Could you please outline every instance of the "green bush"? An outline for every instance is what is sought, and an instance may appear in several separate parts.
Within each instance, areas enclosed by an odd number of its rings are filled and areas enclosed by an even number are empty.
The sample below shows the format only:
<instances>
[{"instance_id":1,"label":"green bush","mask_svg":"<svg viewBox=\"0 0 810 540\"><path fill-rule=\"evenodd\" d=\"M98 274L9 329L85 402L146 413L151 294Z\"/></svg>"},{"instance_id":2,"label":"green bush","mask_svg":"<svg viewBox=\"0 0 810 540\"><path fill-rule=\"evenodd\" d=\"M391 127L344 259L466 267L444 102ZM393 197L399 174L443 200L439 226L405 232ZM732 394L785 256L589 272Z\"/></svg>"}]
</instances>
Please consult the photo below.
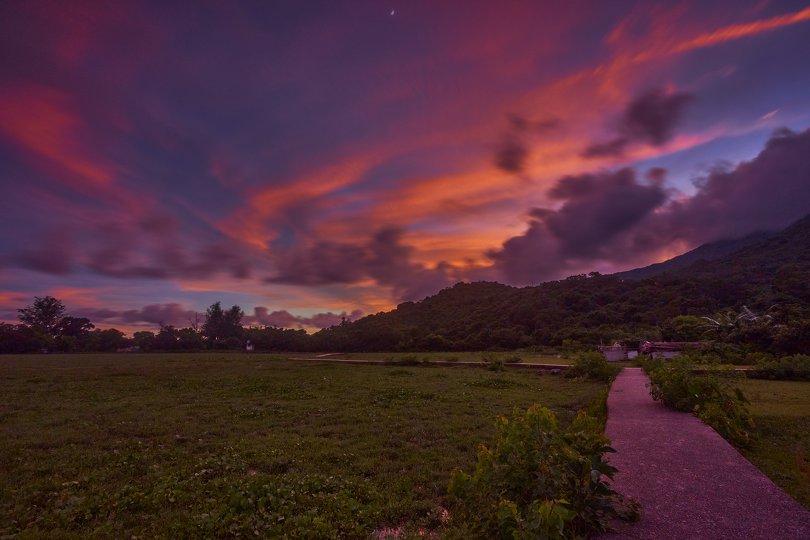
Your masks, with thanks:
<instances>
[{"instance_id":1,"label":"green bush","mask_svg":"<svg viewBox=\"0 0 810 540\"><path fill-rule=\"evenodd\" d=\"M616 518L629 519L637 517L637 504L626 500L610 488L605 480L611 479L616 471L604 458L605 454L612 451L597 419L581 413L567 429L560 428L554 414L545 407L534 405L522 415L516 413L511 420L501 416L497 421L493 447L480 446L475 470L469 474L458 470L453 472L449 488L453 524L466 532L468 537L515 539L544 538L576 538L608 530L610 521Z\"/></svg>"},{"instance_id":2,"label":"green bush","mask_svg":"<svg viewBox=\"0 0 810 540\"><path fill-rule=\"evenodd\" d=\"M783 357L777 360L767 357L763 357L753 370L748 371L749 378L757 378L777 380L810 380L810 356L798 354L791 356Z\"/></svg>"},{"instance_id":3,"label":"green bush","mask_svg":"<svg viewBox=\"0 0 810 540\"><path fill-rule=\"evenodd\" d=\"M609 382L614 379L620 370L619 366L614 366L608 363L604 356L600 352L592 351L579 353L575 357L574 363L566 370L565 377L584 377L595 380Z\"/></svg>"},{"instance_id":4,"label":"green bush","mask_svg":"<svg viewBox=\"0 0 810 540\"><path fill-rule=\"evenodd\" d=\"M656 400L673 409L692 412L696 416L714 428L717 432L730 441L740 446L748 446L751 442L754 423L748 408L748 400L734 384L737 374L732 370L719 370L712 373L697 374L693 372L694 366L691 360L683 357L677 357L669 362L650 360L645 363L645 369L651 381L650 394Z\"/></svg>"},{"instance_id":5,"label":"green bush","mask_svg":"<svg viewBox=\"0 0 810 540\"><path fill-rule=\"evenodd\" d=\"M522 362L522 357L516 353L505 358L505 363L512 363L510 364L518 363Z\"/></svg>"},{"instance_id":6,"label":"green bush","mask_svg":"<svg viewBox=\"0 0 810 540\"><path fill-rule=\"evenodd\" d=\"M497 355L491 352L485 352L481 354L481 359L487 369L493 371L503 371L505 368L505 363L503 359L498 357Z\"/></svg>"}]
</instances>

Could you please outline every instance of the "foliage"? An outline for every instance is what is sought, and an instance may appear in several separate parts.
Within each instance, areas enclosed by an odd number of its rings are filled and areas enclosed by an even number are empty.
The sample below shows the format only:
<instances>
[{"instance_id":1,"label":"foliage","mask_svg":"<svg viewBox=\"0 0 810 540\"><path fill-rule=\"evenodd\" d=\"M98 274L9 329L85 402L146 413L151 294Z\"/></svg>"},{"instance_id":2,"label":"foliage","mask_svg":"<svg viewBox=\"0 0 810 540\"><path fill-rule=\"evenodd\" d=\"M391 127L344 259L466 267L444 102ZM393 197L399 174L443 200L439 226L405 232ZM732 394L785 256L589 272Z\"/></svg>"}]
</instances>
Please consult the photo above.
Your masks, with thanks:
<instances>
[{"instance_id":1,"label":"foliage","mask_svg":"<svg viewBox=\"0 0 810 540\"><path fill-rule=\"evenodd\" d=\"M595 380L606 382L612 381L618 374L620 370L619 366L612 365L605 359L604 355L596 351L587 351L575 355L573 364L565 372L565 377L584 377Z\"/></svg>"},{"instance_id":2,"label":"foliage","mask_svg":"<svg viewBox=\"0 0 810 540\"><path fill-rule=\"evenodd\" d=\"M481 359L487 370L493 371L503 371L505 368L505 363L504 359L498 356L491 352L485 352L481 354Z\"/></svg>"},{"instance_id":3,"label":"foliage","mask_svg":"<svg viewBox=\"0 0 810 540\"><path fill-rule=\"evenodd\" d=\"M0 458L0 537L41 538L256 538L303 538L370 538L373 532L388 527L440 532L448 479L453 467L473 467L477 442L492 436L492 417L541 400L567 424L578 409L593 401L603 387L596 383L458 368L406 369L397 366L323 365L260 354L224 353L129 354L123 362L115 355L47 355L34 362L22 355L3 358Z\"/></svg>"},{"instance_id":4,"label":"foliage","mask_svg":"<svg viewBox=\"0 0 810 540\"><path fill-rule=\"evenodd\" d=\"M605 453L613 451L600 429L599 422L582 412L567 429L561 429L554 414L545 407L534 405L523 414L516 412L511 419L502 416L496 423L496 433L492 448L480 446L476 468L471 474L454 470L448 490L452 504L453 520L462 522L473 536L483 538L573 538L607 530L611 519L632 517L635 507L626 503L606 482L617 471L605 461Z\"/></svg>"},{"instance_id":5,"label":"foliage","mask_svg":"<svg viewBox=\"0 0 810 540\"><path fill-rule=\"evenodd\" d=\"M239 306L234 305L230 309L226 311L222 309L221 302L218 301L211 305L207 310L202 332L205 337L211 342L213 347L222 346L226 348L234 348L232 347L226 347L225 343L229 338L240 339L242 335L243 331L241 323L244 313Z\"/></svg>"},{"instance_id":6,"label":"foliage","mask_svg":"<svg viewBox=\"0 0 810 540\"><path fill-rule=\"evenodd\" d=\"M746 395L750 398L752 415L756 422L756 436L750 447L741 448L741 453L807 509L810 510L810 468L807 463L810 456L810 392L807 387L810 383L803 381L781 381L747 379L740 383Z\"/></svg>"},{"instance_id":7,"label":"foliage","mask_svg":"<svg viewBox=\"0 0 810 540\"><path fill-rule=\"evenodd\" d=\"M18 317L21 322L26 325L54 337L58 334L59 323L65 315L66 309L63 302L51 296L35 297L34 302L29 306L18 310Z\"/></svg>"},{"instance_id":8,"label":"foliage","mask_svg":"<svg viewBox=\"0 0 810 540\"><path fill-rule=\"evenodd\" d=\"M756 378L778 380L810 380L810 356L797 354L792 356L786 356L778 359L778 360L764 356L760 362L752 369L747 372L748 378Z\"/></svg>"},{"instance_id":9,"label":"foliage","mask_svg":"<svg viewBox=\"0 0 810 540\"><path fill-rule=\"evenodd\" d=\"M650 395L656 400L673 409L692 412L696 416L711 426L722 436L737 445L744 446L750 444L754 425L748 406L748 401L739 388L733 384L737 378L734 371L724 371L720 377L716 371L699 374L693 373L694 365L690 359L680 356L670 361L651 360L646 362L645 369L650 379Z\"/></svg>"}]
</instances>

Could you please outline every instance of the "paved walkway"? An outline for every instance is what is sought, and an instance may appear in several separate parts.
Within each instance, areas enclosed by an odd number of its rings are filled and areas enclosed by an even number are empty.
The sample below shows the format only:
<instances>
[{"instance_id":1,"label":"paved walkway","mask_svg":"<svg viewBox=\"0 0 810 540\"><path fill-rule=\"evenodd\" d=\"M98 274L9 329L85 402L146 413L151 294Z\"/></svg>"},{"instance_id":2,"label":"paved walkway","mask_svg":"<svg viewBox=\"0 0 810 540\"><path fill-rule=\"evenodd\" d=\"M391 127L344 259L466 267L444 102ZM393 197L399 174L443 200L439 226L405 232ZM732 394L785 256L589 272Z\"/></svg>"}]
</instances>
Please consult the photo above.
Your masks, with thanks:
<instances>
[{"instance_id":1,"label":"paved walkway","mask_svg":"<svg viewBox=\"0 0 810 540\"><path fill-rule=\"evenodd\" d=\"M810 539L810 513L780 489L711 428L690 414L670 410L650 398L646 385L649 380L640 368L625 368L613 384L608 400L608 418L606 433L618 453L610 455L610 462L620 470L614 479L614 489L639 501L642 507L642 517L638 523L619 524L618 531L602 538L675 539Z\"/></svg>"}]
</instances>

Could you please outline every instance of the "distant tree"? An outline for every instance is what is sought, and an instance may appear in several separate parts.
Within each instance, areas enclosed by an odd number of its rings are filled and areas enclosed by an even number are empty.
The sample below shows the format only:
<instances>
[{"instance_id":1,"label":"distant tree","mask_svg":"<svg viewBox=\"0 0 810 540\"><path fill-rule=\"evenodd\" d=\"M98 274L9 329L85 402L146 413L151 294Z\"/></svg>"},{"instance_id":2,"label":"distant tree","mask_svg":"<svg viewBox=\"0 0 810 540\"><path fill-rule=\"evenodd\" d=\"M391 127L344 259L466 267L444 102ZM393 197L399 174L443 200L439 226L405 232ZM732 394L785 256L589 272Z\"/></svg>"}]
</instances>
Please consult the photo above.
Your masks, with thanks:
<instances>
[{"instance_id":1,"label":"distant tree","mask_svg":"<svg viewBox=\"0 0 810 540\"><path fill-rule=\"evenodd\" d=\"M167 351L170 350L176 350L178 347L179 336L178 331L174 326L168 325L161 325L160 329L153 342L154 349Z\"/></svg>"},{"instance_id":2,"label":"distant tree","mask_svg":"<svg viewBox=\"0 0 810 540\"><path fill-rule=\"evenodd\" d=\"M201 333L193 328L182 328L177 331L178 339L177 345L179 349L186 350L197 350L205 348L205 344Z\"/></svg>"},{"instance_id":3,"label":"distant tree","mask_svg":"<svg viewBox=\"0 0 810 540\"><path fill-rule=\"evenodd\" d=\"M129 342L126 338L123 332L113 328L104 330L96 329L89 333L87 340L87 349L91 351L111 352L127 346Z\"/></svg>"},{"instance_id":4,"label":"distant tree","mask_svg":"<svg viewBox=\"0 0 810 540\"><path fill-rule=\"evenodd\" d=\"M88 318L66 316L61 319L58 324L56 329L59 336L62 337L71 337L78 338L85 337L89 332L95 328Z\"/></svg>"},{"instance_id":5,"label":"distant tree","mask_svg":"<svg viewBox=\"0 0 810 540\"><path fill-rule=\"evenodd\" d=\"M18 310L18 318L24 324L40 331L52 337L58 335L59 324L65 315L66 309L63 302L51 296L35 297L33 304L27 307Z\"/></svg>"},{"instance_id":6,"label":"distant tree","mask_svg":"<svg viewBox=\"0 0 810 540\"><path fill-rule=\"evenodd\" d=\"M208 339L210 344L214 347L228 338L241 338L243 331L241 325L241 321L244 313L239 306L234 305L227 311L223 310L219 301L210 306L206 312L206 318L203 328L203 335Z\"/></svg>"},{"instance_id":7,"label":"distant tree","mask_svg":"<svg viewBox=\"0 0 810 540\"><path fill-rule=\"evenodd\" d=\"M135 344L140 348L140 350L145 352L152 349L156 338L155 333L150 331L138 331L133 334L133 340Z\"/></svg>"}]
</instances>

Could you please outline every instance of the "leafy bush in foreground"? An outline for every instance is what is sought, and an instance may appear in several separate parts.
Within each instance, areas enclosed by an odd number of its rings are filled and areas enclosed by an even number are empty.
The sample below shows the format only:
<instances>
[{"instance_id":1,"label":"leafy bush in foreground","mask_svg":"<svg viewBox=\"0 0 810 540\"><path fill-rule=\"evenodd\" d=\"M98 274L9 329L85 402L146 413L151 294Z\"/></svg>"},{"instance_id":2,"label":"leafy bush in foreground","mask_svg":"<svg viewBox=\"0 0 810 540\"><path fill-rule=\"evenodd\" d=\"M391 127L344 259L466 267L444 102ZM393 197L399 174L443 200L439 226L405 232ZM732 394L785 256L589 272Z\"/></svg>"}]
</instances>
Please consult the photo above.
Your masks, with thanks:
<instances>
[{"instance_id":1,"label":"leafy bush in foreground","mask_svg":"<svg viewBox=\"0 0 810 540\"><path fill-rule=\"evenodd\" d=\"M696 374L691 360L681 357L677 357L671 361L647 360L644 366L651 381L650 394L656 400L673 409L692 412L696 416L711 426L726 439L740 446L750 445L754 423L747 406L749 402L733 381L736 376L735 371L723 371L721 376L712 373Z\"/></svg>"},{"instance_id":2,"label":"leafy bush in foreground","mask_svg":"<svg viewBox=\"0 0 810 540\"><path fill-rule=\"evenodd\" d=\"M566 377L584 377L595 380L609 382L614 379L620 370L620 368L609 364L605 358L600 352L592 351L577 353L573 364L566 371Z\"/></svg>"},{"instance_id":3,"label":"leafy bush in foreground","mask_svg":"<svg viewBox=\"0 0 810 540\"><path fill-rule=\"evenodd\" d=\"M493 448L480 446L476 470L470 474L458 470L453 472L449 488L454 523L465 529L469 537L515 539L544 538L556 539L580 537L607 530L609 521L615 518L631 519L637 516L637 504L627 501L608 486L606 480L612 478L616 470L605 461L604 454L613 451L607 438L601 434L599 421L581 412L566 430L560 428L554 414L547 408L537 405L529 408L524 415L515 414L511 420L501 416L497 421Z\"/></svg>"}]
</instances>

